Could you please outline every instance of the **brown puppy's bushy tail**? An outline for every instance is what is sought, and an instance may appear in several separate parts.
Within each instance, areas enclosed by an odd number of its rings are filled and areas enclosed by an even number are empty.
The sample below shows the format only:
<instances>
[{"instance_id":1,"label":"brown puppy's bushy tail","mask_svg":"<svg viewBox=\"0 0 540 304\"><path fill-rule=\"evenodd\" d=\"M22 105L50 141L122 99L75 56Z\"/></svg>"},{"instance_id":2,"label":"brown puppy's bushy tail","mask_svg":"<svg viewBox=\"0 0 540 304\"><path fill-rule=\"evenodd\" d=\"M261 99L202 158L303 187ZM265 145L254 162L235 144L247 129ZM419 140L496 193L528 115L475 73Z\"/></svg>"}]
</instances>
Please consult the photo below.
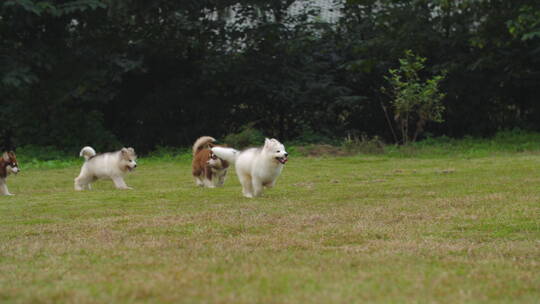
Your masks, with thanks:
<instances>
[{"instance_id":1,"label":"brown puppy's bushy tail","mask_svg":"<svg viewBox=\"0 0 540 304\"><path fill-rule=\"evenodd\" d=\"M207 136L202 136L196 140L193 146L193 155L196 155L198 151L199 151L206 148L210 148L214 145L211 144L216 141L213 137Z\"/></svg>"}]
</instances>

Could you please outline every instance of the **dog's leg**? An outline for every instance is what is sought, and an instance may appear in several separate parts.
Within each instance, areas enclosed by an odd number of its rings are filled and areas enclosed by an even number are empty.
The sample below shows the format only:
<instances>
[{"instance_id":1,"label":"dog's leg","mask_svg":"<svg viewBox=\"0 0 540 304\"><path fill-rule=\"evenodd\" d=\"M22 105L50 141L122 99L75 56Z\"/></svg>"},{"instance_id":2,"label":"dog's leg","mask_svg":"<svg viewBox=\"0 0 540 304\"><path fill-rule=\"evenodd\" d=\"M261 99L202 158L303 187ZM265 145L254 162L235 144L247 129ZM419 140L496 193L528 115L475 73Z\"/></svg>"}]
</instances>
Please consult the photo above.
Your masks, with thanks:
<instances>
[{"instance_id":1,"label":"dog's leg","mask_svg":"<svg viewBox=\"0 0 540 304\"><path fill-rule=\"evenodd\" d=\"M204 170L204 176L201 178L203 178L204 186L208 187L209 188L215 188L214 181L213 183L214 175L211 168L210 167L206 167Z\"/></svg>"},{"instance_id":2,"label":"dog's leg","mask_svg":"<svg viewBox=\"0 0 540 304\"><path fill-rule=\"evenodd\" d=\"M264 184L265 187L270 188L274 187L276 182L276 180L274 180L270 182Z\"/></svg>"},{"instance_id":3,"label":"dog's leg","mask_svg":"<svg viewBox=\"0 0 540 304\"><path fill-rule=\"evenodd\" d=\"M194 179L195 177L195 182L197 186L204 187L204 184L202 180L199 176L195 176Z\"/></svg>"},{"instance_id":4,"label":"dog's leg","mask_svg":"<svg viewBox=\"0 0 540 304\"><path fill-rule=\"evenodd\" d=\"M253 192L252 192L254 197L258 196L262 193L263 187L262 183L259 179L255 178L252 178L252 184Z\"/></svg>"},{"instance_id":5,"label":"dog's leg","mask_svg":"<svg viewBox=\"0 0 540 304\"><path fill-rule=\"evenodd\" d=\"M87 184L87 181L83 178L80 176L76 178L74 182L74 189L78 191L81 191L85 189Z\"/></svg>"},{"instance_id":6,"label":"dog's leg","mask_svg":"<svg viewBox=\"0 0 540 304\"><path fill-rule=\"evenodd\" d=\"M9 193L9 190L8 190L5 178L1 179L0 180L0 192L2 195L6 195L10 196L14 194Z\"/></svg>"},{"instance_id":7,"label":"dog's leg","mask_svg":"<svg viewBox=\"0 0 540 304\"><path fill-rule=\"evenodd\" d=\"M252 181L250 176L246 175L238 174L238 176L239 180L242 185L243 189L242 192L245 197L252 198L253 196Z\"/></svg>"},{"instance_id":8,"label":"dog's leg","mask_svg":"<svg viewBox=\"0 0 540 304\"><path fill-rule=\"evenodd\" d=\"M214 172L213 173L212 180L212 184L216 187L221 187L223 186L225 177L227 172L226 169L220 169L222 170L217 170Z\"/></svg>"},{"instance_id":9,"label":"dog's leg","mask_svg":"<svg viewBox=\"0 0 540 304\"><path fill-rule=\"evenodd\" d=\"M211 179L205 178L204 177L203 182L205 187L211 188L215 188L214 182Z\"/></svg>"},{"instance_id":10,"label":"dog's leg","mask_svg":"<svg viewBox=\"0 0 540 304\"><path fill-rule=\"evenodd\" d=\"M115 176L113 177L112 178L113 182L115 185L117 189L134 189L128 186L127 185L121 176Z\"/></svg>"},{"instance_id":11,"label":"dog's leg","mask_svg":"<svg viewBox=\"0 0 540 304\"><path fill-rule=\"evenodd\" d=\"M79 175L74 179L74 189L77 191L81 191L86 189L87 184L91 182L92 178L92 177L88 172L86 164L86 162L81 168Z\"/></svg>"},{"instance_id":12,"label":"dog's leg","mask_svg":"<svg viewBox=\"0 0 540 304\"><path fill-rule=\"evenodd\" d=\"M213 187L211 188L214 188L218 186L219 178L218 173L219 175L219 171L215 170L212 170L212 174L210 179L209 180L209 181Z\"/></svg>"},{"instance_id":13,"label":"dog's leg","mask_svg":"<svg viewBox=\"0 0 540 304\"><path fill-rule=\"evenodd\" d=\"M228 171L224 170L223 171L219 173L218 181L217 182L217 186L221 186L220 187L224 185L224 182L227 172Z\"/></svg>"}]
</instances>

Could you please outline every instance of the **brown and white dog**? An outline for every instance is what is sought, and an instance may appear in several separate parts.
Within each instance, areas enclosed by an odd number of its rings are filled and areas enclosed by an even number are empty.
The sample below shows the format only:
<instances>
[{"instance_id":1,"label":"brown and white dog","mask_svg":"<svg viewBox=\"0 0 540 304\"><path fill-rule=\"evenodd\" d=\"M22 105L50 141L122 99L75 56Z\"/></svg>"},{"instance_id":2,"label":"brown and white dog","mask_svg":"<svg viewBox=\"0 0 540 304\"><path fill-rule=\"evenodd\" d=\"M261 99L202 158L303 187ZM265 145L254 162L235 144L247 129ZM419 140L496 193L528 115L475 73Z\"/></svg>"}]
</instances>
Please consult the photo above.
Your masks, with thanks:
<instances>
[{"instance_id":1,"label":"brown and white dog","mask_svg":"<svg viewBox=\"0 0 540 304\"><path fill-rule=\"evenodd\" d=\"M91 147L87 146L80 151L80 156L85 158L85 162L82 167L79 175L75 180L75 190L91 189L91 183L99 179L111 179L117 189L133 189L128 187L123 178L126 173L133 170L137 167L136 160L137 157L133 148L122 148L121 150L114 152L110 152L97 155L95 150Z\"/></svg>"},{"instance_id":2,"label":"brown and white dog","mask_svg":"<svg viewBox=\"0 0 540 304\"><path fill-rule=\"evenodd\" d=\"M193 150L192 173L198 186L211 188L223 186L229 164L228 162L216 156L210 149L217 146L213 143L216 141L213 137L207 136L202 136L196 140L193 146Z\"/></svg>"},{"instance_id":3,"label":"brown and white dog","mask_svg":"<svg viewBox=\"0 0 540 304\"><path fill-rule=\"evenodd\" d=\"M6 182L7 176L11 173L16 174L20 171L16 157L15 152L9 151L11 152L4 152L0 160L0 194L5 195L14 195L9 192Z\"/></svg>"}]
</instances>

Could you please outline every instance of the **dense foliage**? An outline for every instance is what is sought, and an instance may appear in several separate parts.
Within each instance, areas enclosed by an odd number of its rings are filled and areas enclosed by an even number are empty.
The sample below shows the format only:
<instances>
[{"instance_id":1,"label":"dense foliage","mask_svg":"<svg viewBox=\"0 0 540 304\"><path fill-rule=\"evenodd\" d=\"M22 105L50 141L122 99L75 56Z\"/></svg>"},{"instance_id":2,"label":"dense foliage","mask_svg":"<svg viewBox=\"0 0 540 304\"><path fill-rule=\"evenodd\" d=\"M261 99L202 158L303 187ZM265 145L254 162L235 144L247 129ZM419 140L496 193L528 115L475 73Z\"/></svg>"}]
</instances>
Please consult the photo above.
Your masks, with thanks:
<instances>
[{"instance_id":1,"label":"dense foliage","mask_svg":"<svg viewBox=\"0 0 540 304\"><path fill-rule=\"evenodd\" d=\"M432 134L456 137L467 135L490 135L498 130L517 127L529 130L540 130L540 33L540 3L532 0L461 0L350 0L336 1L336 9L341 9L341 19L331 24L316 16L317 8L309 5L302 13L289 14L293 0L249 0L229 1L195 0L176 1L96 0L5 0L0 5L0 143L4 149L28 145L55 146L72 152L89 143L99 150L126 144L145 151L161 146L187 146L199 135L211 135L219 138L244 130L247 125L284 140L310 141L364 134L394 141L388 119L394 115L383 110L390 98L380 90L390 69L396 69L406 49L426 58L424 79L446 72L446 79L440 83L445 111L440 124L427 124L424 128Z\"/></svg>"}]
</instances>

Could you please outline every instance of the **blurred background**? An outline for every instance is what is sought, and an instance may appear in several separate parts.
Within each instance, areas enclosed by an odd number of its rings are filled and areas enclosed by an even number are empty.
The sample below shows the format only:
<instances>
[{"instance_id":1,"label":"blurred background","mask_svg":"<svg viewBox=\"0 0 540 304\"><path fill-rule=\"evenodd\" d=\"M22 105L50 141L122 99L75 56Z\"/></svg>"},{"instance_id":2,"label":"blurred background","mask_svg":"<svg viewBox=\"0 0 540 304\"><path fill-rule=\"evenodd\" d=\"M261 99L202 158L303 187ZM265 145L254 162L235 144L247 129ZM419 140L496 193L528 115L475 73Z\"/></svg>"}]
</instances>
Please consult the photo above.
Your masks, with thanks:
<instances>
[{"instance_id":1,"label":"blurred background","mask_svg":"<svg viewBox=\"0 0 540 304\"><path fill-rule=\"evenodd\" d=\"M2 148L41 147L75 153L86 144L102 151L132 145L142 154L163 147L186 147L203 134L222 139L240 134L253 137L272 136L286 142L330 143L347 138L372 138L389 143L406 143L400 135L405 123L413 140L442 136L457 138L466 136L487 137L504 130L540 131L540 3L536 0L461 0L365 0L319 1L267 0L263 1L191 0L77 0L69 1L7 0L0 3L0 144ZM413 108L405 122L395 103L400 96L391 80L391 70L402 67L408 51L423 63L414 76L421 83L440 76L437 88L441 102L439 119L424 119L420 108Z\"/></svg>"}]
</instances>

